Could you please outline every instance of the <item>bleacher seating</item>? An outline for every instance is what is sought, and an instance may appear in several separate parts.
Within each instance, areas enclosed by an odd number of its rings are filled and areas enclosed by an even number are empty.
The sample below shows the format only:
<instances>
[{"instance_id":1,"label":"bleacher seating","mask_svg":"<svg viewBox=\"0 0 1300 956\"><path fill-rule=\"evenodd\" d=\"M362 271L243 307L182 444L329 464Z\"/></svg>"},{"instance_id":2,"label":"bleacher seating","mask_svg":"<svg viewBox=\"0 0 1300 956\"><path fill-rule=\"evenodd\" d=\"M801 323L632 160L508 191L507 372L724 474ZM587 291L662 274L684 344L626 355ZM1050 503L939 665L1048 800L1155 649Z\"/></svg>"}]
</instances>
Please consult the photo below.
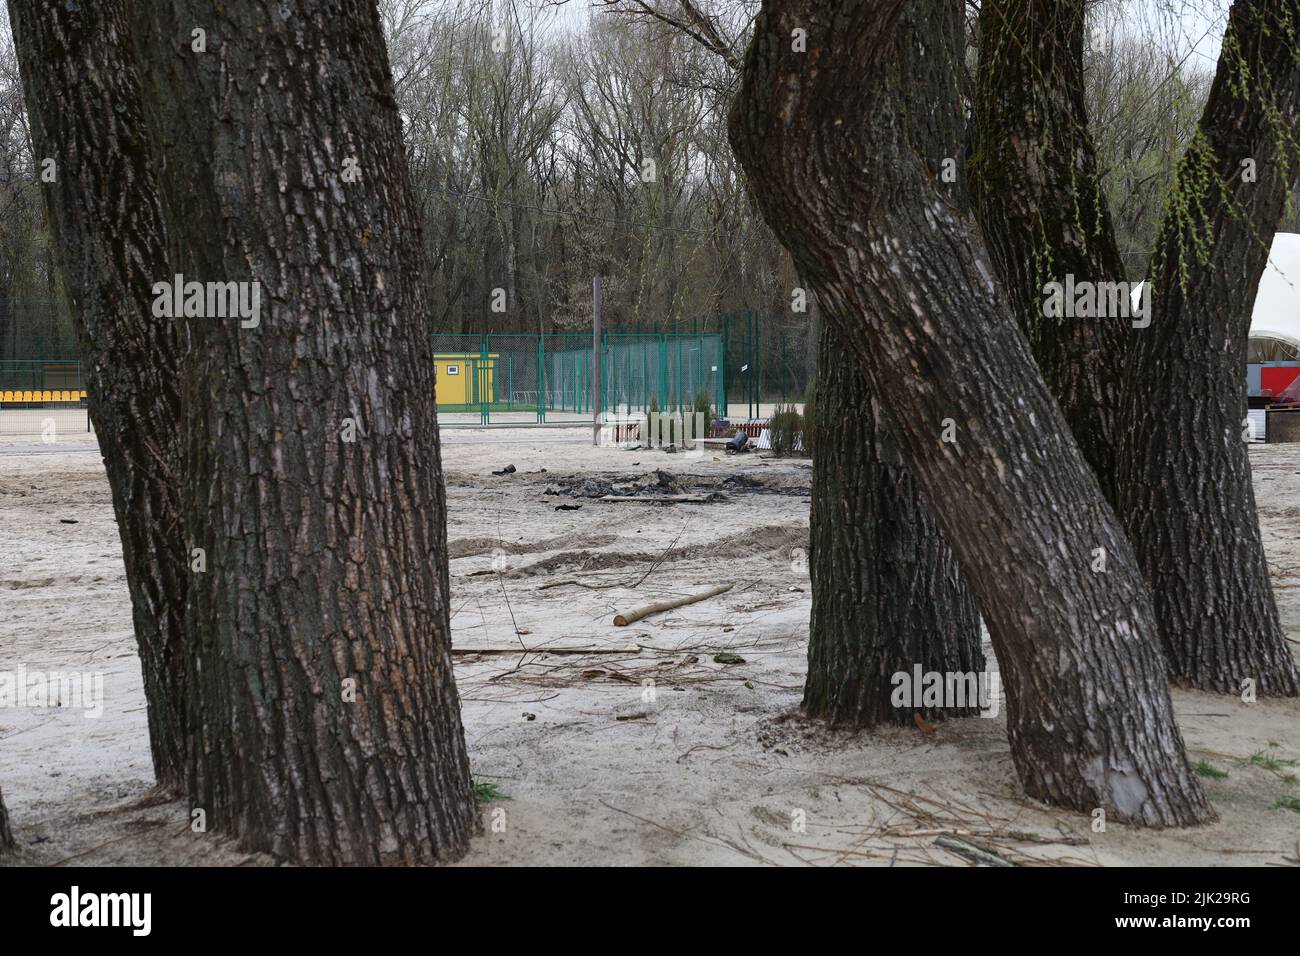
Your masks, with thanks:
<instances>
[{"instance_id":1,"label":"bleacher seating","mask_svg":"<svg viewBox=\"0 0 1300 956\"><path fill-rule=\"evenodd\" d=\"M51 389L34 390L30 389L0 389L0 404L34 404L38 405L55 404L70 404L79 403L87 399L87 392L83 390Z\"/></svg>"}]
</instances>

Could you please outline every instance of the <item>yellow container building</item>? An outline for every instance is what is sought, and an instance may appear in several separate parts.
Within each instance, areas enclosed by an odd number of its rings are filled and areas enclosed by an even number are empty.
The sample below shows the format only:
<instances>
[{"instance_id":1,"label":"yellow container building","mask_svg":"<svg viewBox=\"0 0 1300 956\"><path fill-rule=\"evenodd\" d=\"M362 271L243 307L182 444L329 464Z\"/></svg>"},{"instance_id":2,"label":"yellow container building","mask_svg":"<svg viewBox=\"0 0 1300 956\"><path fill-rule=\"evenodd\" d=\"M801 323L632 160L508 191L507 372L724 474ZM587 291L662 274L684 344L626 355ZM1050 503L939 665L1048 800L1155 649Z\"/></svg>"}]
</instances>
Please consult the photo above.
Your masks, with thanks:
<instances>
[{"instance_id":1,"label":"yellow container building","mask_svg":"<svg viewBox=\"0 0 1300 956\"><path fill-rule=\"evenodd\" d=\"M498 358L497 353L490 353L485 356L481 353L442 353L433 355L436 372L436 401L440 408L465 405L490 404L494 402L494 388L495 368Z\"/></svg>"}]
</instances>

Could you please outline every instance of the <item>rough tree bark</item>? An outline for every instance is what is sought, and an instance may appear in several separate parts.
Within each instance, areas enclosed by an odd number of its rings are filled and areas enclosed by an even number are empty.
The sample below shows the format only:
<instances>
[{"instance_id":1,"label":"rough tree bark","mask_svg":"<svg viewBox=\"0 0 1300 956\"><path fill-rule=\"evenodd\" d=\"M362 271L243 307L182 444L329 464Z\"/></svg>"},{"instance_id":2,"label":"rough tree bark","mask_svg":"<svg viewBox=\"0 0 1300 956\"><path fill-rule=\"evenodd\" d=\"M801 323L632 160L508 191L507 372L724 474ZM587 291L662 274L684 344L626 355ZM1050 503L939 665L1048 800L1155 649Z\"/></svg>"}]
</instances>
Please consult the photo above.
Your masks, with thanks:
<instances>
[{"instance_id":1,"label":"rough tree bark","mask_svg":"<svg viewBox=\"0 0 1300 956\"><path fill-rule=\"evenodd\" d=\"M1130 426L1120 433L1119 507L1152 590L1172 680L1205 689L1239 693L1248 679L1263 694L1294 696L1298 693L1295 665L1280 625L1259 528L1246 444L1246 403L1242 379L1253 301L1288 190L1300 171L1300 6L1292 0L1237 0L1232 8L1217 73L1197 133L1182 160L1158 239L1152 269L1151 326L1129 335L1130 358L1122 401L1131 412Z\"/></svg>"},{"instance_id":2,"label":"rough tree bark","mask_svg":"<svg viewBox=\"0 0 1300 956\"><path fill-rule=\"evenodd\" d=\"M168 276L165 233L149 128L135 68L123 0L78 4L50 3L40 0L10 0L9 9L39 177L52 171L53 181L41 179L58 261L63 274L89 394L90 413L104 460L121 541L146 696L152 756L157 782L171 791L182 787L186 760L184 618L189 573L182 516L183 477L180 418L180 356L174 326L150 316L151 284Z\"/></svg>"},{"instance_id":3,"label":"rough tree bark","mask_svg":"<svg viewBox=\"0 0 1300 956\"><path fill-rule=\"evenodd\" d=\"M1108 500L1114 501L1114 446L1120 409L1116 402L1121 367L1117 349L1131 318L1047 318L1043 313L1045 282L1063 282L1069 273L1079 281L1111 282L1125 279L1122 259L1100 182L1094 147L1089 134L1083 75L1084 0L984 0L979 15L979 57L974 114L974 143L969 163L972 196L988 250L1041 371Z\"/></svg>"},{"instance_id":4,"label":"rough tree bark","mask_svg":"<svg viewBox=\"0 0 1300 956\"><path fill-rule=\"evenodd\" d=\"M914 664L938 673L969 673L983 670L978 611L908 471L903 466L861 373L834 326L809 321L810 347L818 350L818 406L813 427L826 439L814 456L810 540L812 594L807 673L803 702L805 714L842 726L865 729L879 723L910 723L914 710L931 720L974 714L972 707L895 707L893 675L912 672ZM913 111L908 135L930 159L935 175L941 175L942 158L960 156L965 131L958 85L953 83L943 104L910 99L912 88L901 85L890 92ZM669 25L721 59L735 75L744 64L712 20L692 4L638 3L636 8ZM912 68L956 76L965 52L965 39L959 10L936 11L942 28L933 31L934 44L899 44L898 56L913 59ZM949 192L966 202L964 171L956 164Z\"/></svg>"},{"instance_id":5,"label":"rough tree bark","mask_svg":"<svg viewBox=\"0 0 1300 956\"><path fill-rule=\"evenodd\" d=\"M0 793L0 856L16 848L16 844L10 826L7 809L4 802L2 790Z\"/></svg>"},{"instance_id":6,"label":"rough tree bark","mask_svg":"<svg viewBox=\"0 0 1300 956\"><path fill-rule=\"evenodd\" d=\"M840 725L863 729L881 723L910 724L916 711L929 720L972 715L973 707L894 707L894 674L909 674L918 663L924 672L963 673L984 671L978 611L947 546L901 459L860 369L832 322L821 325L810 536L812 593L807 676L802 704L807 714Z\"/></svg>"},{"instance_id":7,"label":"rough tree bark","mask_svg":"<svg viewBox=\"0 0 1300 956\"><path fill-rule=\"evenodd\" d=\"M187 457L192 490L185 521L191 544L206 550L207 569L191 581L188 619L193 742L189 781L190 803L205 812L208 827L236 834L246 847L302 862L324 864L428 863L454 859L464 853L478 821L449 649L445 515L425 293L419 280L422 243L402 145L400 120L376 6L364 0L260 0L216 6L202 0L143 6L141 36L155 70L147 93L167 132L164 204L178 242L177 270L187 281L260 283L261 321L253 328L234 318L189 318Z\"/></svg>"},{"instance_id":8,"label":"rough tree bark","mask_svg":"<svg viewBox=\"0 0 1300 956\"><path fill-rule=\"evenodd\" d=\"M823 320L820 333L810 538L812 587L807 676L802 703L807 714L851 727L910 723L914 711L931 720L975 714L975 707L896 707L894 674L911 674L915 666L940 674L984 672L978 610L912 476L903 465L879 406L836 323ZM960 6L925 1L927 33L922 43L908 21L900 28L894 51L900 67L889 75L888 94L910 118L903 132L956 203L966 203L965 180L960 161L965 133L957 76L965 46ZM898 84L899 77L921 74L934 76L935 84Z\"/></svg>"},{"instance_id":9,"label":"rough tree bark","mask_svg":"<svg viewBox=\"0 0 1300 956\"><path fill-rule=\"evenodd\" d=\"M731 137L766 219L793 255L801 274L811 277L830 321L837 322L889 417L902 457L923 491L985 614L1006 684L1011 754L1029 795L1086 813L1102 807L1111 818L1154 826L1195 824L1215 817L1188 762L1173 714L1149 599L1130 546L1046 387L994 280L994 270L972 224L955 209L913 150L899 145L901 117L883 96L895 26L907 0L766 0L731 117ZM1091 571L1099 547L1109 556L1105 573ZM791 42L796 30L806 31L807 53ZM942 80L919 75L899 79L929 86ZM944 441L945 420L956 429L956 442Z\"/></svg>"}]
</instances>

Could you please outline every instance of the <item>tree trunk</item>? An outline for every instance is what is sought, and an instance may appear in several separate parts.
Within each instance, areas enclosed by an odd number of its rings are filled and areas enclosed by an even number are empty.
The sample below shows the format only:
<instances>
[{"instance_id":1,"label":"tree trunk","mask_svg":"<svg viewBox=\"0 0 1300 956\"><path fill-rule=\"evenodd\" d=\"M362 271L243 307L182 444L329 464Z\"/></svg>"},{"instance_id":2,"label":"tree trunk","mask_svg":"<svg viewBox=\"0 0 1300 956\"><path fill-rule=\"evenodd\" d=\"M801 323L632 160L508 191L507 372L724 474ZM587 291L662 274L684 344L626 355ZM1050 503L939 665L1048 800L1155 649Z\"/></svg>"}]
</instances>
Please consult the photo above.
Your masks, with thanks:
<instances>
[{"instance_id":1,"label":"tree trunk","mask_svg":"<svg viewBox=\"0 0 1300 956\"><path fill-rule=\"evenodd\" d=\"M1281 628L1259 528L1247 450L1243 378L1252 304L1288 191L1300 170L1300 49L1296 41L1300 12L1294 2L1237 1L1232 8L1219 66L1198 131L1183 158L1157 243L1152 269L1151 326L1132 333L1123 407L1137 411L1121 437L1119 505L1152 591L1172 679L1198 688L1240 693L1248 680L1260 694L1297 695L1296 669Z\"/></svg>"},{"instance_id":2,"label":"tree trunk","mask_svg":"<svg viewBox=\"0 0 1300 956\"><path fill-rule=\"evenodd\" d=\"M803 703L807 714L854 727L870 727L878 723L910 724L914 710L931 720L977 714L975 704L928 707L913 699L912 706L894 706L895 674L911 676L916 665L925 673L960 674L984 672L978 610L911 476L902 463L879 406L835 321L821 324L811 527L812 612L810 622L808 674ZM951 172L947 187L955 202L966 202L965 179L958 161L945 166L943 158L961 156L965 132L957 83L934 87L896 82L903 75L956 76L965 47L960 6L935 8L925 36L901 28L895 47L900 72L891 75L889 93L911 117L906 136L938 179Z\"/></svg>"},{"instance_id":3,"label":"tree trunk","mask_svg":"<svg viewBox=\"0 0 1300 956\"><path fill-rule=\"evenodd\" d=\"M1215 818L1190 767L1172 711L1149 599L1130 546L1049 393L995 283L993 268L974 230L900 133L907 122L885 95L895 24L905 6L923 37L933 12L956 0L766 0L731 117L732 140L766 219L818 291L829 320L838 324L892 425L902 459L918 482L986 617L1006 683L1011 753L1029 795L1083 812L1103 808L1110 818L1155 826L1201 823ZM956 77L917 71L900 76L942 103ZM796 30L806 30L807 53L791 42ZM1105 571L1095 572L1097 549L1106 557Z\"/></svg>"},{"instance_id":4,"label":"tree trunk","mask_svg":"<svg viewBox=\"0 0 1300 956\"><path fill-rule=\"evenodd\" d=\"M984 0L979 15L979 60L974 122L974 145L969 164L972 194L988 251L1041 371L1108 500L1114 501L1114 446L1120 407L1116 402L1121 361L1117 349L1131 320L1128 316L1045 318L1043 286L1069 276L1095 283L1125 280L1123 263L1099 179L1095 151L1088 130L1083 74L1084 0Z\"/></svg>"},{"instance_id":5,"label":"tree trunk","mask_svg":"<svg viewBox=\"0 0 1300 956\"><path fill-rule=\"evenodd\" d=\"M10 826L8 814L4 801L2 791L0 791L0 856L15 849L16 845Z\"/></svg>"},{"instance_id":6,"label":"tree trunk","mask_svg":"<svg viewBox=\"0 0 1300 956\"><path fill-rule=\"evenodd\" d=\"M122 0L69 4L30 0L10 0L9 7L38 172L46 157L54 160L55 181L42 184L51 228L76 331L90 409L107 474L121 542L147 702L152 756L157 783L170 790L182 787L186 760L184 618L189 571L184 534L180 356L173 324L150 317L151 285L169 274L155 162Z\"/></svg>"},{"instance_id":7,"label":"tree trunk","mask_svg":"<svg viewBox=\"0 0 1300 956\"><path fill-rule=\"evenodd\" d=\"M478 821L450 655L445 515L425 290L420 283L422 247L380 20L372 1L255 0L215 7L203 0L178 0L173 5L149 5L143 30L157 70L151 95L168 131L165 202L180 243L177 269L188 281L260 283L260 320L206 317L188 319L187 460L194 492L185 516L189 540L206 551L207 571L193 576L188 616L195 739L189 775L190 801L211 827L238 835L245 847L308 864L433 863L463 855ZM206 53L192 51L193 29L205 30Z\"/></svg>"},{"instance_id":8,"label":"tree trunk","mask_svg":"<svg viewBox=\"0 0 1300 956\"><path fill-rule=\"evenodd\" d=\"M821 331L811 523L812 612L803 706L807 714L859 729L882 723L910 724L914 711L931 720L976 714L976 706L923 707L919 700L901 708L893 704L894 674L905 674L910 685L914 666L940 674L983 672L978 609L960 578L955 558L939 533L884 424L878 404L870 397L861 370L832 322L824 322Z\"/></svg>"}]
</instances>

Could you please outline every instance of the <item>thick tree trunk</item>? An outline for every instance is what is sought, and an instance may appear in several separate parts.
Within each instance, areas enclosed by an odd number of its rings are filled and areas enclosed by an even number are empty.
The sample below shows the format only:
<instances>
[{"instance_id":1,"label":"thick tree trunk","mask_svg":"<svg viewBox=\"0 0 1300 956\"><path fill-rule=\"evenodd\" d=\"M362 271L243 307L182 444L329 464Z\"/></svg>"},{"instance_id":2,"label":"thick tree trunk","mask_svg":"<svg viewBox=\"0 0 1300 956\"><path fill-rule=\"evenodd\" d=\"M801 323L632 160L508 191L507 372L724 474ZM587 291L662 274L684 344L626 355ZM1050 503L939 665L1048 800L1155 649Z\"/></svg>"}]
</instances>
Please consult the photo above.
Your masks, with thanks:
<instances>
[{"instance_id":1,"label":"thick tree trunk","mask_svg":"<svg viewBox=\"0 0 1300 956\"><path fill-rule=\"evenodd\" d=\"M911 675L917 665L926 673L960 674L984 672L978 611L912 477L902 463L879 406L835 321L821 323L811 531L812 612L810 622L808 673L803 702L807 714L854 727L869 727L879 723L910 723L914 711L931 720L977 713L974 701L937 707L895 706L895 674ZM965 132L957 82L938 87L896 82L904 75L930 74L947 78L956 77L965 47L960 7L936 8L923 36L901 28L895 47L900 69L889 76L889 93L912 118L905 134L956 202L966 202L965 181L960 162L943 163L944 157L960 158Z\"/></svg>"},{"instance_id":2,"label":"thick tree trunk","mask_svg":"<svg viewBox=\"0 0 1300 956\"><path fill-rule=\"evenodd\" d=\"M194 736L189 787L192 806L205 811L208 827L237 834L245 846L298 861L325 864L427 863L454 859L465 852L477 819L449 647L445 515L425 293L419 280L422 245L380 21L372 1L254 0L217 7L200 0L148 7L160 20L142 29L159 69L151 91L168 133L165 199L179 243L177 270L189 281L259 283L261 308L256 327L235 318L189 318L187 457L194 492L186 516L191 543L206 550L207 570L193 577L188 615ZM206 52L192 51L193 29L203 29Z\"/></svg>"},{"instance_id":3,"label":"thick tree trunk","mask_svg":"<svg viewBox=\"0 0 1300 956\"><path fill-rule=\"evenodd\" d=\"M0 793L0 856L14 849L16 845L11 829L7 810L4 802L2 790Z\"/></svg>"},{"instance_id":4,"label":"thick tree trunk","mask_svg":"<svg viewBox=\"0 0 1300 956\"><path fill-rule=\"evenodd\" d=\"M1185 755L1173 714L1148 596L1131 548L1056 406L994 281L994 270L974 230L899 133L906 121L883 96L896 20L907 7L923 34L931 6L902 0L766 0L731 119L732 140L767 220L817 289L828 319L838 323L892 424L902 458L921 487L985 614L1006 683L1011 753L1029 795L1086 813L1102 807L1111 818L1157 826L1199 823L1215 818ZM899 79L924 85L941 102L947 78L920 73ZM806 30L807 53L791 48L795 30ZM1106 557L1105 571L1094 572L1098 548Z\"/></svg>"},{"instance_id":5,"label":"thick tree trunk","mask_svg":"<svg viewBox=\"0 0 1300 956\"><path fill-rule=\"evenodd\" d=\"M1096 283L1125 280L1123 263L1099 179L1095 151L1088 130L1083 74L1084 0L985 0L980 9L978 82L975 100L974 145L969 162L972 195L988 251L1041 371L1108 500L1114 501L1114 446L1120 407L1116 402L1121 371L1117 349L1132 319L1123 315L1087 318L1044 317L1044 284L1074 279Z\"/></svg>"},{"instance_id":6,"label":"thick tree trunk","mask_svg":"<svg viewBox=\"0 0 1300 956\"><path fill-rule=\"evenodd\" d=\"M1292 0L1238 0L1232 8L1219 66L1198 131L1182 160L1152 262L1152 325L1132 333L1123 407L1135 410L1120 440L1119 505L1152 591L1173 680L1200 688L1239 693L1249 680L1260 694L1297 695L1296 669L1281 628L1260 533L1247 453L1243 373L1253 300L1289 188L1300 171L1300 45L1300 7Z\"/></svg>"},{"instance_id":7,"label":"thick tree trunk","mask_svg":"<svg viewBox=\"0 0 1300 956\"><path fill-rule=\"evenodd\" d=\"M152 143L130 45L123 0L70 4L31 0L10 0L9 7L38 172L52 158L55 181L42 183L50 222L77 335L91 413L104 460L121 542L147 702L152 756L158 784L173 790L182 786L186 757L184 643L184 618L189 569L182 518L183 477L180 418L180 357L174 325L150 316L151 285L170 274Z\"/></svg>"},{"instance_id":8,"label":"thick tree trunk","mask_svg":"<svg viewBox=\"0 0 1300 956\"><path fill-rule=\"evenodd\" d=\"M821 331L811 525L812 608L804 708L809 715L852 727L911 723L915 711L930 720L971 715L976 706L894 706L894 674L907 674L909 687L914 667L941 674L983 672L978 610L960 578L957 565L901 460L858 366L833 322L824 322Z\"/></svg>"}]
</instances>

